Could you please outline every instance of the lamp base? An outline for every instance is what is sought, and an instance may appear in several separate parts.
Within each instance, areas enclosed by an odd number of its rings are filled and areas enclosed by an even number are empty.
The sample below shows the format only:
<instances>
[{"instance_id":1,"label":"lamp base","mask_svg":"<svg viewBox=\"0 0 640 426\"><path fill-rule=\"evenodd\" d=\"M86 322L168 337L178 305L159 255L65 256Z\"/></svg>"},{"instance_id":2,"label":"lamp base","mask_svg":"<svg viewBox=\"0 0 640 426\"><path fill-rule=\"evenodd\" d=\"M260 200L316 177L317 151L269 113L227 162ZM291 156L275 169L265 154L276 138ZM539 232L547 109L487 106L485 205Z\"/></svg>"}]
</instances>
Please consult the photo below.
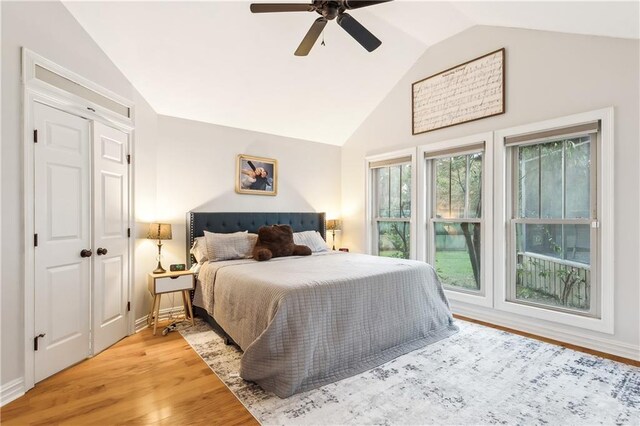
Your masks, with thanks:
<instances>
[{"instance_id":1,"label":"lamp base","mask_svg":"<svg viewBox=\"0 0 640 426\"><path fill-rule=\"evenodd\" d=\"M158 264L156 268L153 272L153 274L159 274L166 273L166 271L162 266L160 262L158 262Z\"/></svg>"},{"instance_id":2,"label":"lamp base","mask_svg":"<svg viewBox=\"0 0 640 426\"><path fill-rule=\"evenodd\" d=\"M161 240L158 240L158 255L157 260L158 258L158 263L156 268L153 272L153 274L159 274L164 273L167 271L162 267L161 262L161 250L162 244Z\"/></svg>"}]
</instances>

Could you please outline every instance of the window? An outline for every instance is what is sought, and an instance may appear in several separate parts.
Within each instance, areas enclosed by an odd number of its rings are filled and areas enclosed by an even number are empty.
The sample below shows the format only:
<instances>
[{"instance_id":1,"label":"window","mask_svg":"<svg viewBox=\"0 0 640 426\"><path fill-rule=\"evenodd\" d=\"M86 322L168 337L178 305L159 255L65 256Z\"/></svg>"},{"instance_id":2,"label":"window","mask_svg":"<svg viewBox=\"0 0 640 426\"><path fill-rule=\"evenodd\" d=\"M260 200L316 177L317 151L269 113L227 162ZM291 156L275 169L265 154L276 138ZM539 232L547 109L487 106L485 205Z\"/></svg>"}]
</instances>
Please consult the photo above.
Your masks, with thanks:
<instances>
[{"instance_id":1,"label":"window","mask_svg":"<svg viewBox=\"0 0 640 426\"><path fill-rule=\"evenodd\" d=\"M419 199L418 220L420 225L417 229L419 242L417 257L433 266L454 309L465 309L472 305L493 308L493 222L486 219L491 217L493 197L493 144L493 132L487 132L454 139L439 141L420 146L418 152L423 161L417 163L425 180L420 179Z\"/></svg>"},{"instance_id":2,"label":"window","mask_svg":"<svg viewBox=\"0 0 640 426\"><path fill-rule=\"evenodd\" d=\"M478 293L482 290L482 255L483 213L484 205L482 200L484 156L484 143L442 152L425 152L427 173L430 177L427 197L430 201L428 232L429 246L427 260L434 266L442 283L446 289Z\"/></svg>"},{"instance_id":3,"label":"window","mask_svg":"<svg viewBox=\"0 0 640 426\"><path fill-rule=\"evenodd\" d=\"M491 207L485 199L488 190L490 200L491 189L486 189L491 172L487 168L485 145L485 141L492 139L492 134L483 134L426 145L421 148L424 153L427 182L425 187L426 225L426 253L425 260L434 266L443 285L451 299L487 306L491 305L491 294L485 291L485 284L492 265L486 264L485 253L488 246L485 240L486 231L484 218Z\"/></svg>"},{"instance_id":4,"label":"window","mask_svg":"<svg viewBox=\"0 0 640 426\"><path fill-rule=\"evenodd\" d=\"M598 255L597 188L596 175L598 122L571 128L544 132L506 140L511 166L510 174L511 188L511 216L509 229L508 252L510 268L507 295L508 301L590 316L599 316L599 285L596 272Z\"/></svg>"},{"instance_id":5,"label":"window","mask_svg":"<svg viewBox=\"0 0 640 426\"><path fill-rule=\"evenodd\" d=\"M373 253L382 256L408 259L412 257L411 239L412 195L412 169L411 156L387 160L370 162L371 186L373 193L372 202L373 239L372 243Z\"/></svg>"}]
</instances>

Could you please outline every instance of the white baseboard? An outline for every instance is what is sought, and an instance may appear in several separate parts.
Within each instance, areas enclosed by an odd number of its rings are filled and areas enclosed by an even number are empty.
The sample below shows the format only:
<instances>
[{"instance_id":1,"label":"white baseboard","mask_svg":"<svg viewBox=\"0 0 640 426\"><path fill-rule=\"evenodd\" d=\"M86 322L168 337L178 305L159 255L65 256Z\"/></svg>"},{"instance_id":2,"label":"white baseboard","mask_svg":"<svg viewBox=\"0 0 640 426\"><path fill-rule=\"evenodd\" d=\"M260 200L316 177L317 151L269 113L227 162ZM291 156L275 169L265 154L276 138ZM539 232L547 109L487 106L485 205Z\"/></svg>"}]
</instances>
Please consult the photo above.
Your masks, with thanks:
<instances>
[{"instance_id":1,"label":"white baseboard","mask_svg":"<svg viewBox=\"0 0 640 426\"><path fill-rule=\"evenodd\" d=\"M0 406L3 406L25 394L24 385L24 378L20 377L0 386Z\"/></svg>"},{"instance_id":2,"label":"white baseboard","mask_svg":"<svg viewBox=\"0 0 640 426\"><path fill-rule=\"evenodd\" d=\"M184 309L181 305L180 307L176 307L170 308L172 307L161 309L159 312L159 317L160 321L164 321L169 319L171 311L174 317L179 317L184 315ZM135 331L136 333L148 327L147 322L147 316L136 319L135 324Z\"/></svg>"},{"instance_id":3,"label":"white baseboard","mask_svg":"<svg viewBox=\"0 0 640 426\"><path fill-rule=\"evenodd\" d=\"M592 336L582 333L574 331L569 332L552 326L535 324L512 315L499 312L490 312L484 311L478 308L452 303L452 312L459 315L524 332L570 344L594 350L626 358L633 360L640 361L640 347L616 340Z\"/></svg>"}]
</instances>

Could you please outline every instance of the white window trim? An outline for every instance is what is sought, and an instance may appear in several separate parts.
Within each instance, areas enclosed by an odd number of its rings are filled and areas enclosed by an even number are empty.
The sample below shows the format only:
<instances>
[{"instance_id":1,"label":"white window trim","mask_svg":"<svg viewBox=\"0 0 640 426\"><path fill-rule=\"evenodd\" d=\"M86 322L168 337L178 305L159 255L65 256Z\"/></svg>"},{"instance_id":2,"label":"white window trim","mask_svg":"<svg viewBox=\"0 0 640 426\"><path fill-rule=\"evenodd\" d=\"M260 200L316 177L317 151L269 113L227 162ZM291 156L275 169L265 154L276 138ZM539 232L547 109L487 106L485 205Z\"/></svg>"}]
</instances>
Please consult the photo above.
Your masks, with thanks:
<instances>
[{"instance_id":1,"label":"white window trim","mask_svg":"<svg viewBox=\"0 0 640 426\"><path fill-rule=\"evenodd\" d=\"M431 180L427 170L425 154L450 149L459 149L462 154L466 147L484 142L482 190L483 225L481 231L481 246L483 290L479 293L474 293L445 289L445 293L449 299L470 304L492 308L494 304L494 289L493 280L494 260L491 256L493 244L493 221L491 220L493 205L493 131L469 136L418 146L417 177L419 175L417 193L421 195L417 200L418 208L417 223L419 223L416 238L420 243L417 248L417 259L428 262L428 254L427 245L431 245L430 226L431 197L427 196L430 192L428 186Z\"/></svg>"},{"instance_id":2,"label":"white window trim","mask_svg":"<svg viewBox=\"0 0 640 426\"><path fill-rule=\"evenodd\" d=\"M494 236L494 281L495 285L494 302L496 309L572 326L610 334L614 334L614 175L614 108L610 107L602 109L505 129L495 132L494 137ZM511 195L507 193L507 150L504 142L506 137L595 121L600 119L600 156L597 160L598 212L601 233L598 248L601 263L597 273L597 278L601 284L600 305L600 318L588 317L507 301L507 249L508 203Z\"/></svg>"},{"instance_id":3,"label":"white window trim","mask_svg":"<svg viewBox=\"0 0 640 426\"><path fill-rule=\"evenodd\" d=\"M369 156L365 157L365 169L366 177L365 181L366 229L366 254L375 254L376 252L374 237L376 231L374 229L374 197L372 193L373 188L372 183L372 172L369 164L380 161L411 156L411 182L411 208L410 231L410 259L416 259L416 246L417 242L416 229L417 196L416 179L417 174L416 165L416 148L408 148L387 153Z\"/></svg>"},{"instance_id":4,"label":"white window trim","mask_svg":"<svg viewBox=\"0 0 640 426\"><path fill-rule=\"evenodd\" d=\"M23 86L33 92L47 96L73 114L92 119L96 119L113 127L117 127L129 132L134 129L135 115L135 104L131 101L81 76L26 48L22 48L22 61L23 70L22 77ZM36 78L36 66L44 68L103 97L107 98L129 109L129 117L118 114L102 106L80 96L71 93Z\"/></svg>"}]
</instances>

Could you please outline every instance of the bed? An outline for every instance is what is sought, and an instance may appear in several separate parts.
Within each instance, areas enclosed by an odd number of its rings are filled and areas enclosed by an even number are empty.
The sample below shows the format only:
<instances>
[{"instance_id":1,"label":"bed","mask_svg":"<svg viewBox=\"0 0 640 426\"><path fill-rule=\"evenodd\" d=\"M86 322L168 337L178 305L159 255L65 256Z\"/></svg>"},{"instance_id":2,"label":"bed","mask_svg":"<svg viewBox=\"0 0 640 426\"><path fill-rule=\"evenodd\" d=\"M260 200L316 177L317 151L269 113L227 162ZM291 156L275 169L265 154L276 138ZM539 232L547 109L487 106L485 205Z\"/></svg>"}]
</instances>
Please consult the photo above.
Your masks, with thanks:
<instances>
[{"instance_id":1,"label":"bed","mask_svg":"<svg viewBox=\"0 0 640 426\"><path fill-rule=\"evenodd\" d=\"M383 258L359 254L328 251L310 256L278 258L265 262L243 259L204 263L200 270L194 297L195 311L221 333L236 343L243 352L240 376L283 398L355 375L416 349L450 336L457 331L442 287L433 268L426 263L410 260ZM324 213L192 213L188 215L188 244L206 231L224 233L248 230L255 233L261 225L290 224L295 232L317 230L325 238Z\"/></svg>"}]
</instances>

